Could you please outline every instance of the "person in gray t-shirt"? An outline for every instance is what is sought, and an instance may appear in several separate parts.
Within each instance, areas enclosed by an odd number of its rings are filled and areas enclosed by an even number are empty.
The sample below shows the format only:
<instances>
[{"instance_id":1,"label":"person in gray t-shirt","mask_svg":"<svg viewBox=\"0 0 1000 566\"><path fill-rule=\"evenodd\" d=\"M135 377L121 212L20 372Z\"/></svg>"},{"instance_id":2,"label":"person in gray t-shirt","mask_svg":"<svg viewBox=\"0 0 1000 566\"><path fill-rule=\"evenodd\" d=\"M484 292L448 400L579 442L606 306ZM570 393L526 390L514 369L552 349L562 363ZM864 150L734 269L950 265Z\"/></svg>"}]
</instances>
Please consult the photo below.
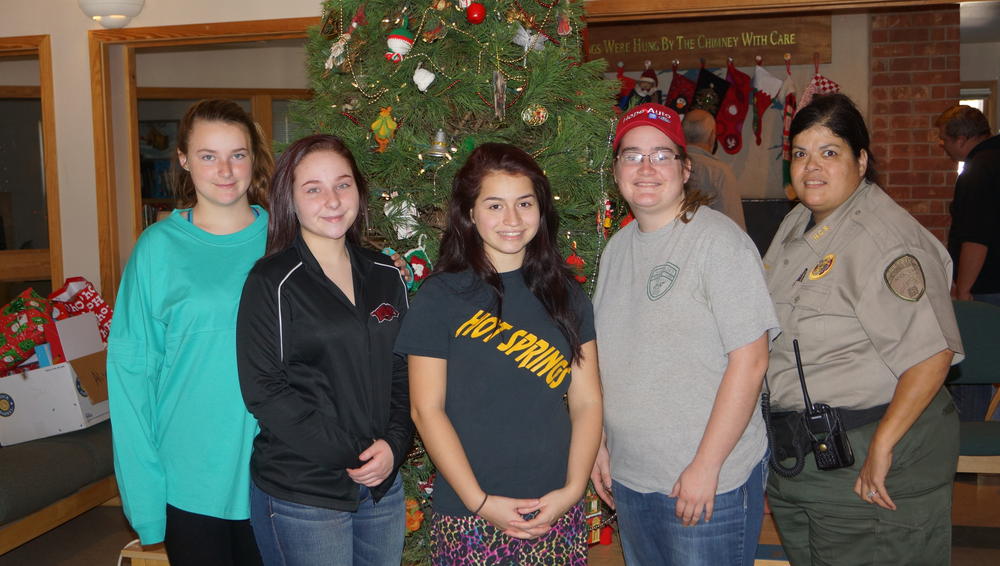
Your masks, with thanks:
<instances>
[{"instance_id":1,"label":"person in gray t-shirt","mask_svg":"<svg viewBox=\"0 0 1000 566\"><path fill-rule=\"evenodd\" d=\"M705 206L702 193L684 188L692 169L678 115L666 107L649 104L625 113L615 134L615 179L636 220L611 238L603 255L594 302L600 366L605 395L606 446L602 446L592 477L599 495L618 511L625 560L630 566L653 564L752 564L762 519L767 444L758 402L768 355L769 340L777 334L777 320L764 281L761 261L750 238L726 216Z\"/></svg>"}]
</instances>

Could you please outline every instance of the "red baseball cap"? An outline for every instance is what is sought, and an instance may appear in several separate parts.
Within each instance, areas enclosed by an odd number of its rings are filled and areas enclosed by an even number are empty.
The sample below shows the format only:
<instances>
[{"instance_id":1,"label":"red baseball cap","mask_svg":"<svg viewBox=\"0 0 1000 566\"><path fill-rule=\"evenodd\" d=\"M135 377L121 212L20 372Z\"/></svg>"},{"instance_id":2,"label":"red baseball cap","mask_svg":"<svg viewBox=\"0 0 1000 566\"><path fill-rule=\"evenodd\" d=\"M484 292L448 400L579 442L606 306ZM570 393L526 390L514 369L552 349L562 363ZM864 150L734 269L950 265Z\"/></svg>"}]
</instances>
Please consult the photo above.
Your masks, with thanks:
<instances>
[{"instance_id":1,"label":"red baseball cap","mask_svg":"<svg viewBox=\"0 0 1000 566\"><path fill-rule=\"evenodd\" d=\"M629 130L641 126L653 126L662 132L671 140L686 151L686 141L684 136L680 117L674 110L663 105L652 103L647 103L635 107L624 114L619 121L616 130L613 146L613 150L617 151L620 141Z\"/></svg>"}]
</instances>

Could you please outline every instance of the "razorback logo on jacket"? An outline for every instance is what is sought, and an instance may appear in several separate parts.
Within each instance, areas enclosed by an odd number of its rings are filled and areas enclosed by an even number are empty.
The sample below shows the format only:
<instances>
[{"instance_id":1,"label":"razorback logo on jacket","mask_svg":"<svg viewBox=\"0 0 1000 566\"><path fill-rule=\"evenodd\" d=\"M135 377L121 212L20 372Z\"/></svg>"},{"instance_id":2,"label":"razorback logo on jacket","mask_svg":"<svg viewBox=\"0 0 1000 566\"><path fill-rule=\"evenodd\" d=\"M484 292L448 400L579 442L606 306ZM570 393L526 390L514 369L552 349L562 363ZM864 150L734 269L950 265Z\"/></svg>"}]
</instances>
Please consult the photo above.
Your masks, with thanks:
<instances>
[{"instance_id":1,"label":"razorback logo on jacket","mask_svg":"<svg viewBox=\"0 0 1000 566\"><path fill-rule=\"evenodd\" d=\"M390 304L383 302L369 314L376 319L380 323L393 320L399 316L398 310Z\"/></svg>"}]
</instances>

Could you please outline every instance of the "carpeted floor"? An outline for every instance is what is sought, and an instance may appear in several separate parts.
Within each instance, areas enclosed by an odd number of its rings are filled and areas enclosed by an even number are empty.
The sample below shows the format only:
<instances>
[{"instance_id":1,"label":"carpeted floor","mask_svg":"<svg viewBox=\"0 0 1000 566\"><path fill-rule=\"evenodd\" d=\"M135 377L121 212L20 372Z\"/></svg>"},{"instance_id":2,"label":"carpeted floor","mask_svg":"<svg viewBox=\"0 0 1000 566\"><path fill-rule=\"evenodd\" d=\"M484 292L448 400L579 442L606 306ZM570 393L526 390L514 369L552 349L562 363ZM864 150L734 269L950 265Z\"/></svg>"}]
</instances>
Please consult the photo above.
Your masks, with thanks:
<instances>
[{"instance_id":1,"label":"carpeted floor","mask_svg":"<svg viewBox=\"0 0 1000 566\"><path fill-rule=\"evenodd\" d=\"M0 557L0 566L115 566L120 549L134 538L118 506L96 508L52 531ZM977 482L974 476L960 476L955 483L952 566L978 566L1000 564L1000 478L996 477ZM622 566L624 562L616 539L615 544L608 546L596 546L591 549L590 565L595 566ZM772 527L765 526L761 542L770 546L778 543Z\"/></svg>"}]
</instances>

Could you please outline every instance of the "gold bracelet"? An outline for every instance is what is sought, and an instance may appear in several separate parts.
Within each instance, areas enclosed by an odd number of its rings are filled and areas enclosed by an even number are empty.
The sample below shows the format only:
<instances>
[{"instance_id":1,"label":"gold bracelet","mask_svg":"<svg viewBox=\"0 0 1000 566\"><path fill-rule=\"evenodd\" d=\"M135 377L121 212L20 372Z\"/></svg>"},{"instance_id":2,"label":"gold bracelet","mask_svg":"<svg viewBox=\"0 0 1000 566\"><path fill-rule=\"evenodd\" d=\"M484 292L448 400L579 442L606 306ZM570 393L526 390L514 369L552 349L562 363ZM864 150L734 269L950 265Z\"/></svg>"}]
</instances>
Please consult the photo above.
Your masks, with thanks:
<instances>
[{"instance_id":1,"label":"gold bracelet","mask_svg":"<svg viewBox=\"0 0 1000 566\"><path fill-rule=\"evenodd\" d=\"M488 494L484 494L484 498L481 503L474 512L473 514L475 515L479 515L479 513L484 506L488 498Z\"/></svg>"}]
</instances>

